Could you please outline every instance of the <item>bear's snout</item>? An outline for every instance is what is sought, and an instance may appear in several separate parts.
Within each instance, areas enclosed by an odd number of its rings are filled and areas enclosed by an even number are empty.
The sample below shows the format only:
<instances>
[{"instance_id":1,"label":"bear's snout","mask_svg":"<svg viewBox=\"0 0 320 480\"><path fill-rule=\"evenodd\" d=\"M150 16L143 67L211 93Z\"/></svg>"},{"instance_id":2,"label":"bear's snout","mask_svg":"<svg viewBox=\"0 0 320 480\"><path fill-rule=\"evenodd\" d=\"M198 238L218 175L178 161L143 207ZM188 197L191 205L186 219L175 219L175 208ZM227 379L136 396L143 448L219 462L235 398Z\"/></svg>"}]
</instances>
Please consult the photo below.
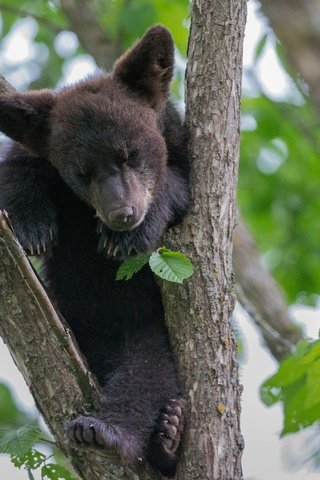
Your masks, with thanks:
<instances>
[{"instance_id":1,"label":"bear's snout","mask_svg":"<svg viewBox=\"0 0 320 480\"><path fill-rule=\"evenodd\" d=\"M130 230L139 224L140 220L135 213L134 207L127 206L120 208L116 209L109 212L107 218L107 223L109 227L113 230L121 231L126 230Z\"/></svg>"}]
</instances>

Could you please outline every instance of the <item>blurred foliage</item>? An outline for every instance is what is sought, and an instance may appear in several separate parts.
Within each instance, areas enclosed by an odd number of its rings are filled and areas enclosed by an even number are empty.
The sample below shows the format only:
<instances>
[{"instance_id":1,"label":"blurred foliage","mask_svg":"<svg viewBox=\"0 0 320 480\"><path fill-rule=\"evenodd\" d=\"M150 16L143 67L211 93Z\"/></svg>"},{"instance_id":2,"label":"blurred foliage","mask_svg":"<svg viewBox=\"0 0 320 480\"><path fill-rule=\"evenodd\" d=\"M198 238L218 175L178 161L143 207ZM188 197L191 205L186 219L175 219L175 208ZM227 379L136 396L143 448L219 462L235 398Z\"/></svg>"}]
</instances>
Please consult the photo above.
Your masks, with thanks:
<instances>
[{"instance_id":1,"label":"blurred foliage","mask_svg":"<svg viewBox=\"0 0 320 480\"><path fill-rule=\"evenodd\" d=\"M26 413L19 408L14 400L14 399L8 386L0 383L0 436L1 434L1 428L8 427L17 427L22 425L31 421L31 417Z\"/></svg>"},{"instance_id":2,"label":"blurred foliage","mask_svg":"<svg viewBox=\"0 0 320 480\"><path fill-rule=\"evenodd\" d=\"M22 61L12 62L2 58L0 64L2 73L13 83L18 77L25 78L25 87L34 88L54 88L63 75L63 68L67 59L56 47L56 41L60 33L70 29L68 20L58 6L60 2L53 0L7 0L0 3L0 10L2 21L1 36L3 49L7 38L22 25L21 20L29 20L27 36L32 41L32 51L27 59ZM189 0L139 0L95 0L95 5L98 15L99 22L111 38L124 49L128 47L152 25L159 23L166 25L172 32L177 47L182 55L186 54L188 31L186 18L188 14ZM84 53L80 45L71 55L74 56Z\"/></svg>"},{"instance_id":3,"label":"blurred foliage","mask_svg":"<svg viewBox=\"0 0 320 480\"><path fill-rule=\"evenodd\" d=\"M48 436L48 434L39 427L39 415L33 416L22 410L16 402L8 386L0 382L0 453L5 453L10 455L11 461L16 468L22 468L26 470L26 478L33 479L33 470L39 472L41 479L58 480L76 480L76 477L69 472L67 459L57 449L55 444ZM36 444L42 450L49 452L47 455L34 448ZM52 463L52 456L54 458L57 463Z\"/></svg>"},{"instance_id":4,"label":"blurred foliage","mask_svg":"<svg viewBox=\"0 0 320 480\"><path fill-rule=\"evenodd\" d=\"M283 361L275 374L266 380L261 387L260 392L261 398L266 406L272 406L278 403L282 407L283 415L283 424L280 436L297 433L303 430L304 435L300 441L300 449L296 450L290 463L299 468L304 464L312 465L316 470L320 468L319 430L320 422L320 340L304 339L297 344L294 354Z\"/></svg>"},{"instance_id":5,"label":"blurred foliage","mask_svg":"<svg viewBox=\"0 0 320 480\"><path fill-rule=\"evenodd\" d=\"M26 79L26 83L30 85L34 88L49 87L54 87L61 77L63 60L57 53L55 47L55 38L59 33L67 28L67 22L59 8L56 7L54 1L32 0L27 1L19 0L10 0L9 2L0 2L0 9L2 20L1 38L6 42L6 36L10 37L22 24L25 19L30 20L27 36L32 42L32 50L23 63L19 62L3 61L2 71L10 81L11 76L14 79L21 75Z\"/></svg>"},{"instance_id":6,"label":"blurred foliage","mask_svg":"<svg viewBox=\"0 0 320 480\"><path fill-rule=\"evenodd\" d=\"M285 435L289 433L293 433L319 422L320 418L320 340L312 341L305 339L298 343L294 354L282 362L277 372L271 377L265 381L261 388L261 398L268 407L278 402L282 403L284 423L281 435Z\"/></svg>"},{"instance_id":7,"label":"blurred foliage","mask_svg":"<svg viewBox=\"0 0 320 480\"><path fill-rule=\"evenodd\" d=\"M310 295L319 291L320 279L320 268L315 268L320 262L320 250L319 246L320 224L317 220L320 209L320 129L311 106L306 102L299 106L283 102L274 102L262 94L257 98L243 98L243 117L248 126L243 128L241 146L241 164L239 176L239 203L244 216L249 222L262 252L266 252L266 263L287 294L288 299L291 304L304 292ZM309 301L306 295L303 300Z\"/></svg>"},{"instance_id":8,"label":"blurred foliage","mask_svg":"<svg viewBox=\"0 0 320 480\"><path fill-rule=\"evenodd\" d=\"M96 4L101 14L99 16L100 22L111 37L116 41L122 45L123 49L130 47L136 41L137 37L142 36L146 29L155 24L159 23L165 25L172 33L177 47L182 55L186 55L186 47L188 31L185 25L189 6L189 0L157 0L113 0L109 1L103 0L96 0Z\"/></svg>"}]
</instances>

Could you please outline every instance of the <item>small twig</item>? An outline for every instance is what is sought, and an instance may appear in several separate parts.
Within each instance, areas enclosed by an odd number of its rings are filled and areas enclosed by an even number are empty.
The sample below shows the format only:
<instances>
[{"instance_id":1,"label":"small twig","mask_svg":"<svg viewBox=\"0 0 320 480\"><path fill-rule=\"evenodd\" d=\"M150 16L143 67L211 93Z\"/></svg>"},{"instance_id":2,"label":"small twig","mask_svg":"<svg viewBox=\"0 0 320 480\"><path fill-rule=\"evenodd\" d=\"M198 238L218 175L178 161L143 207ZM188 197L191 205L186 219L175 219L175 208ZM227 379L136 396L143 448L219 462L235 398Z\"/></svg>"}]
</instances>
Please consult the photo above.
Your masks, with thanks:
<instances>
[{"instance_id":1,"label":"small twig","mask_svg":"<svg viewBox=\"0 0 320 480\"><path fill-rule=\"evenodd\" d=\"M54 452L46 457L45 456L44 463L46 462L57 454L58 450L55 450ZM54 445L56 445L55 443Z\"/></svg>"},{"instance_id":2,"label":"small twig","mask_svg":"<svg viewBox=\"0 0 320 480\"><path fill-rule=\"evenodd\" d=\"M285 356L291 353L293 353L295 345L293 342L283 336L261 317L257 310L244 293L240 285L237 285L236 290L237 298L239 302L252 320L258 328L268 347L270 351L272 351L273 356L280 362L283 358Z\"/></svg>"}]
</instances>

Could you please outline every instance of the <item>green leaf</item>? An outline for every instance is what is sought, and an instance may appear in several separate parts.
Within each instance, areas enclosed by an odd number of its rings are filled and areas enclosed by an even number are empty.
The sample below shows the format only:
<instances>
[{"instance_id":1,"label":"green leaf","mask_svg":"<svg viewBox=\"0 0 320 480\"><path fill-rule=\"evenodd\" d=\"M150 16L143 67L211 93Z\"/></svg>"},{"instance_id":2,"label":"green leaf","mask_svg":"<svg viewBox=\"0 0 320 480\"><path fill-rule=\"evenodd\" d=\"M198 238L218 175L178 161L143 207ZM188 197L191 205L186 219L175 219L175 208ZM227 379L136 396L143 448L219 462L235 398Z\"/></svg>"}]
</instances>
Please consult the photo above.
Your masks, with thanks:
<instances>
[{"instance_id":1,"label":"green leaf","mask_svg":"<svg viewBox=\"0 0 320 480\"><path fill-rule=\"evenodd\" d=\"M7 425L14 426L18 426L31 420L28 417L24 412L20 411L16 404L9 388L5 384L0 384L0 425L3 426Z\"/></svg>"},{"instance_id":2,"label":"green leaf","mask_svg":"<svg viewBox=\"0 0 320 480\"><path fill-rule=\"evenodd\" d=\"M308 388L304 378L286 389L283 408L284 410L284 425L280 436L283 436L289 433L294 433L304 428L306 428L319 421L320 398L316 404L309 408L306 405L306 400L308 393Z\"/></svg>"},{"instance_id":3,"label":"green leaf","mask_svg":"<svg viewBox=\"0 0 320 480\"><path fill-rule=\"evenodd\" d=\"M320 403L320 381L318 380L320 377L320 360L315 361L308 369L306 373L306 381L307 389L305 401L305 408L311 408Z\"/></svg>"},{"instance_id":4,"label":"green leaf","mask_svg":"<svg viewBox=\"0 0 320 480\"><path fill-rule=\"evenodd\" d=\"M178 283L182 283L183 280L189 277L193 274L193 266L190 260L186 256L179 252L171 251L165 248L166 247L162 247L156 252L152 253L149 262L150 267L153 272L161 278L168 281Z\"/></svg>"},{"instance_id":5,"label":"green leaf","mask_svg":"<svg viewBox=\"0 0 320 480\"><path fill-rule=\"evenodd\" d=\"M48 479L51 480L77 480L66 468L56 464L52 463L51 463L42 467L41 472L41 478L44 480Z\"/></svg>"},{"instance_id":6,"label":"green leaf","mask_svg":"<svg viewBox=\"0 0 320 480\"><path fill-rule=\"evenodd\" d=\"M43 463L46 458L46 456L37 450L33 449L30 449L26 454L22 455L11 455L11 461L15 467L19 468L23 467L29 470L33 470L39 468Z\"/></svg>"},{"instance_id":7,"label":"green leaf","mask_svg":"<svg viewBox=\"0 0 320 480\"><path fill-rule=\"evenodd\" d=\"M118 270L116 276L116 280L127 280L131 279L134 274L141 270L142 267L148 263L151 254L142 254L137 256L131 257L123 261Z\"/></svg>"},{"instance_id":8,"label":"green leaf","mask_svg":"<svg viewBox=\"0 0 320 480\"><path fill-rule=\"evenodd\" d=\"M280 400L281 389L278 387L273 386L271 382L269 381L263 384L260 389L260 395L263 402L266 406L270 406L274 404Z\"/></svg>"},{"instance_id":9,"label":"green leaf","mask_svg":"<svg viewBox=\"0 0 320 480\"><path fill-rule=\"evenodd\" d=\"M0 452L4 453L8 453L12 455L22 456L26 454L38 439L41 431L37 426L33 425L25 425L17 430L8 432L3 435L0 440Z\"/></svg>"}]
</instances>

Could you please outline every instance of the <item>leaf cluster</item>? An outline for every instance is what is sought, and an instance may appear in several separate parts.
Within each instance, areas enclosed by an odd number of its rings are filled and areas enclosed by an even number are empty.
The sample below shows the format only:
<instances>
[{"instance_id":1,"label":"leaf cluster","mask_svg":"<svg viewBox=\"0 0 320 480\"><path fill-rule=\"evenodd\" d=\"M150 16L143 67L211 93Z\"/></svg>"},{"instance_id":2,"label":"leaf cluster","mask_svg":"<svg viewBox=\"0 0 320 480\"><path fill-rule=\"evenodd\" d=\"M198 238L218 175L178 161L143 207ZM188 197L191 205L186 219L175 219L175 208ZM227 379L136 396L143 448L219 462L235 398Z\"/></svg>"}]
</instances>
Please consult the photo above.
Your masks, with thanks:
<instances>
[{"instance_id":1,"label":"leaf cluster","mask_svg":"<svg viewBox=\"0 0 320 480\"><path fill-rule=\"evenodd\" d=\"M22 468L26 470L28 478L32 480L34 477L32 472L36 470L40 473L42 479L45 480L49 479L76 480L65 467L48 461L53 455L46 456L38 450L34 448L35 444L40 444L49 443L50 447L55 444L46 438L46 434L39 428L34 419L19 408L14 399L8 387L4 384L0 384L0 453L5 453L10 455L11 461L16 468ZM55 452L54 455L56 460L63 463L64 460L59 452Z\"/></svg>"},{"instance_id":2,"label":"leaf cluster","mask_svg":"<svg viewBox=\"0 0 320 480\"><path fill-rule=\"evenodd\" d=\"M264 382L261 388L261 397L266 406L270 406L279 402L283 405L284 422L281 436L293 433L319 422L320 418L320 340L312 341L306 339L301 341L297 344L295 353L291 356L283 361L275 374Z\"/></svg>"},{"instance_id":3,"label":"leaf cluster","mask_svg":"<svg viewBox=\"0 0 320 480\"><path fill-rule=\"evenodd\" d=\"M148 254L143 254L126 259L120 266L117 273L116 280L130 280L134 274L141 270L141 268L147 264L155 274L164 280L176 283L182 283L183 280L189 278L193 273L193 267L191 262L183 253L169 250L165 247L161 247L155 252Z\"/></svg>"},{"instance_id":4,"label":"leaf cluster","mask_svg":"<svg viewBox=\"0 0 320 480\"><path fill-rule=\"evenodd\" d=\"M37 426L30 424L23 426L16 430L10 430L3 434L0 439L0 452L9 454L12 462L15 467L21 469L21 468L26 469L29 479L34 480L33 472L37 469L40 473L42 480L77 480L66 468L55 463L48 462L49 457L47 457L41 452L34 448L34 446L40 439L41 430Z\"/></svg>"}]
</instances>

